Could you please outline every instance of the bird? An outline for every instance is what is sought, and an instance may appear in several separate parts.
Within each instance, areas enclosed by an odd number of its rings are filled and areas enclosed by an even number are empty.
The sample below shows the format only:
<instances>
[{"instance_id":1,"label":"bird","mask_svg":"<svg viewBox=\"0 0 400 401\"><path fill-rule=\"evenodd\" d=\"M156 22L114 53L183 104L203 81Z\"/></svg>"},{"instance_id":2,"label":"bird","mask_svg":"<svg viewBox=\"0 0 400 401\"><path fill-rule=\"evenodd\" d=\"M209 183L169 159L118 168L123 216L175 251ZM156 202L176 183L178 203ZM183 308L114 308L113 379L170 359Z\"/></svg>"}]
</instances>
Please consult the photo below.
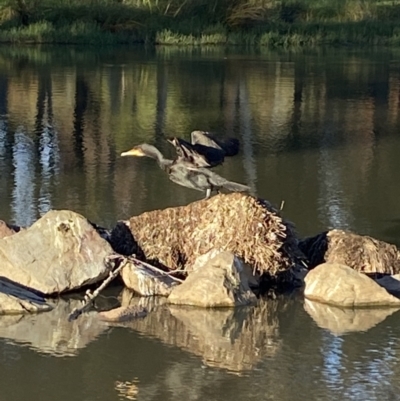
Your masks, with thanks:
<instances>
[{"instance_id":1,"label":"bird","mask_svg":"<svg viewBox=\"0 0 400 401\"><path fill-rule=\"evenodd\" d=\"M196 166L191 163L178 158L174 160L167 159L155 146L145 143L133 147L130 151L121 152L121 156L149 157L156 160L160 168L168 174L170 180L175 183L182 186L200 191L206 191L205 199L210 198L212 191L218 191L223 188L230 191L237 192L245 192L251 190L248 186L230 181L215 173L206 168Z\"/></svg>"},{"instance_id":2,"label":"bird","mask_svg":"<svg viewBox=\"0 0 400 401\"><path fill-rule=\"evenodd\" d=\"M235 138L229 138L224 141L219 140L211 134L207 132L196 130L191 133L191 143L177 137L171 137L166 139L175 147L179 160L187 161L197 167L202 167L207 168L214 167L223 163L226 156L235 156L239 151L239 141Z\"/></svg>"}]
</instances>

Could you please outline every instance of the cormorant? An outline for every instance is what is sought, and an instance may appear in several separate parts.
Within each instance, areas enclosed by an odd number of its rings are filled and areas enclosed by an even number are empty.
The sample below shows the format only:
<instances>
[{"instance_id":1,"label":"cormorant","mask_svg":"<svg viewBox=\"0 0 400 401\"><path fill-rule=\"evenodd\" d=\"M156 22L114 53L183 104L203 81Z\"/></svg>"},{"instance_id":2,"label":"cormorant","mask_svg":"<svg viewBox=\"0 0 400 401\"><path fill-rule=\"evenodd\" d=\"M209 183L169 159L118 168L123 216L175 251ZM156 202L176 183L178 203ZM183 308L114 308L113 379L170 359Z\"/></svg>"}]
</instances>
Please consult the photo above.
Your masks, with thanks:
<instances>
[{"instance_id":1,"label":"cormorant","mask_svg":"<svg viewBox=\"0 0 400 401\"><path fill-rule=\"evenodd\" d=\"M175 147L179 159L191 163L197 167L213 167L222 164L226 156L233 156L237 154L239 150L239 141L235 138L229 138L224 141L219 140L209 133L202 131L193 131L191 134L191 143L188 142L180 138L175 137L166 139Z\"/></svg>"},{"instance_id":2,"label":"cormorant","mask_svg":"<svg viewBox=\"0 0 400 401\"><path fill-rule=\"evenodd\" d=\"M163 155L155 146L145 143L144 144L138 145L128 151L121 153L121 156L136 156L140 157L145 156L155 159L162 170L164 170L168 175L170 180L182 186L201 191L206 191L206 200L210 197L213 190L219 191L222 188L232 191L243 192L251 189L247 186L229 181L217 174L205 168L197 167L191 163L186 161L177 159L175 160L166 159Z\"/></svg>"}]
</instances>

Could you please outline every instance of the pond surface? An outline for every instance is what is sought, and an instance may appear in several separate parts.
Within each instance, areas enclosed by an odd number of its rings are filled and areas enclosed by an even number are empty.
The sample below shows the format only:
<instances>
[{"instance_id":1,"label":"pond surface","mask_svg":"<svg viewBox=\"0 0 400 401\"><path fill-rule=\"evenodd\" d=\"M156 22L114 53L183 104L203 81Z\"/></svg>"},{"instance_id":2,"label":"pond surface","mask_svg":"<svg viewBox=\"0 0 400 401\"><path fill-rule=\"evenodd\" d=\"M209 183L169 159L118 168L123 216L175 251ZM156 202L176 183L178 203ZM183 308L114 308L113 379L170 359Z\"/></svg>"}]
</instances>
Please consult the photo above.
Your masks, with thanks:
<instances>
[{"instance_id":1,"label":"pond surface","mask_svg":"<svg viewBox=\"0 0 400 401\"><path fill-rule=\"evenodd\" d=\"M28 225L50 209L72 209L103 226L111 227L116 221L147 210L185 204L203 197L201 193L171 183L152 159L120 158L120 153L141 142L151 142L168 155L174 155L164 137L174 135L189 139L191 130L200 129L241 140L241 153L215 170L226 178L250 185L255 193L278 206L284 201L284 216L295 223L300 236L314 235L328 228L348 229L400 245L400 50L321 49L295 52L266 50L249 52L233 49L117 48L105 50L63 47L1 47L0 52L0 219L19 225ZM89 313L72 324L65 320L72 305L61 301L52 313L33 317L0 317L0 400L159 400L395 400L400 399L400 375L399 356L400 312L392 310L348 311L303 302L299 296L287 296L250 309L206 311L160 306L145 319L131 323L128 327L107 327ZM114 295L123 301L129 294L112 294L102 302L112 302Z\"/></svg>"}]
</instances>

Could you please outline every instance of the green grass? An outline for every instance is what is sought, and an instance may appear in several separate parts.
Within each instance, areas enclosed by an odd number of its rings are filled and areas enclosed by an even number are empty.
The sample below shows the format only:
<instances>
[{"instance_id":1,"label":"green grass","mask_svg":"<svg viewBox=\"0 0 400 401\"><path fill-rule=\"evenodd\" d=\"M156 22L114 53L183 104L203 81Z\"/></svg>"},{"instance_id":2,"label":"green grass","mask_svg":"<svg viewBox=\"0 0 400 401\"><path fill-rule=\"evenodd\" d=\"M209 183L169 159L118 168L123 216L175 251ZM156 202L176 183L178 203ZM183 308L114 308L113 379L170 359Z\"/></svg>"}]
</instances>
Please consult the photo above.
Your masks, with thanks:
<instances>
[{"instance_id":1,"label":"green grass","mask_svg":"<svg viewBox=\"0 0 400 401\"><path fill-rule=\"evenodd\" d=\"M198 0L194 1L176 0L132 0L121 3L113 0L0 0L0 42L21 43L57 43L107 45L111 44L148 43L167 45L206 45L287 46L312 46L322 44L347 45L353 44L384 45L400 45L400 0Z\"/></svg>"}]
</instances>

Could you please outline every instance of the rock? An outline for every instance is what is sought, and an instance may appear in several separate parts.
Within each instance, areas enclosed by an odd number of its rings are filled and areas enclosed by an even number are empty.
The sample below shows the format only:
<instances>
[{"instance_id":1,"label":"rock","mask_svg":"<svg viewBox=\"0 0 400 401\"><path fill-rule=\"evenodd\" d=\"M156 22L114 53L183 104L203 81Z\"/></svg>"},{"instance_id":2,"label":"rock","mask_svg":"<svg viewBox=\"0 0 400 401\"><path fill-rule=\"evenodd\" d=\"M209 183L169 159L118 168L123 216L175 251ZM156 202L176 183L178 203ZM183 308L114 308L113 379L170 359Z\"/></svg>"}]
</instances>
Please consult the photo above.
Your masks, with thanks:
<instances>
[{"instance_id":1,"label":"rock","mask_svg":"<svg viewBox=\"0 0 400 401\"><path fill-rule=\"evenodd\" d=\"M99 312L99 316L101 320L105 321L114 322L125 322L130 321L134 319L141 318L147 316L148 312L146 308L142 308L133 306L129 307L121 306L122 307L115 308L111 310Z\"/></svg>"},{"instance_id":2,"label":"rock","mask_svg":"<svg viewBox=\"0 0 400 401\"><path fill-rule=\"evenodd\" d=\"M167 300L173 304L178 304L191 305L205 307L230 307L242 305L248 305L256 303L256 297L249 287L249 283L242 264L239 259L229 252L221 252L209 261L206 265L189 275L181 285L174 287Z\"/></svg>"},{"instance_id":3,"label":"rock","mask_svg":"<svg viewBox=\"0 0 400 401\"><path fill-rule=\"evenodd\" d=\"M126 266L122 269L121 274L122 279L126 287L134 291L138 294L144 296L154 296L152 295L168 296L172 290L178 283L170 277L157 272L150 269L140 262L141 261L136 262L129 260Z\"/></svg>"},{"instance_id":4,"label":"rock","mask_svg":"<svg viewBox=\"0 0 400 401\"><path fill-rule=\"evenodd\" d=\"M382 277L375 280L380 286L384 288L390 293L396 296L400 296L400 274L397 274L393 275L386 275Z\"/></svg>"},{"instance_id":5,"label":"rock","mask_svg":"<svg viewBox=\"0 0 400 401\"><path fill-rule=\"evenodd\" d=\"M41 296L32 291L4 278L0 278L0 315L5 314L24 314L48 311L54 308L50 304L46 303L45 299Z\"/></svg>"},{"instance_id":6,"label":"rock","mask_svg":"<svg viewBox=\"0 0 400 401\"><path fill-rule=\"evenodd\" d=\"M78 351L84 348L91 342L108 329L108 325L104 322L98 319L98 313L94 311L86 312L79 317L79 319L69 322L68 317L72 310L76 307L80 305L80 300L66 299L58 299L52 302L53 309L48 312L36 314L31 314L19 316L8 315L0 316L0 337L17 344L21 344L42 353L48 354L59 357L76 355Z\"/></svg>"},{"instance_id":7,"label":"rock","mask_svg":"<svg viewBox=\"0 0 400 401\"><path fill-rule=\"evenodd\" d=\"M303 239L299 244L300 248L307 257L308 261L308 267L311 269L320 264L324 263L339 264L348 266L360 272L368 274L395 274L400 273L400 253L396 246L373 238L368 236L363 236L352 232L335 229L320 234L316 236Z\"/></svg>"},{"instance_id":8,"label":"rock","mask_svg":"<svg viewBox=\"0 0 400 401\"><path fill-rule=\"evenodd\" d=\"M383 321L389 316L398 311L396 308L360 308L356 309L350 308L341 308L312 301L305 299L304 308L319 327L329 330L332 333L336 335L341 335L350 332L365 332Z\"/></svg>"},{"instance_id":9,"label":"rock","mask_svg":"<svg viewBox=\"0 0 400 401\"><path fill-rule=\"evenodd\" d=\"M298 247L298 238L293 224L282 217L279 211L265 200L236 192L228 194L220 194L182 206L146 212L120 223L112 230L110 241L115 251L124 255L134 253L140 259L167 270L185 270L195 262L196 258L214 249L220 249L231 253L239 257L264 276L264 284L270 286L289 285L292 278L288 271L293 265L306 259Z\"/></svg>"},{"instance_id":10,"label":"rock","mask_svg":"<svg viewBox=\"0 0 400 401\"><path fill-rule=\"evenodd\" d=\"M5 222L1 220L0 221L0 239L10 236L14 234L19 231L20 231L20 228L19 227L10 225Z\"/></svg>"},{"instance_id":11,"label":"rock","mask_svg":"<svg viewBox=\"0 0 400 401\"><path fill-rule=\"evenodd\" d=\"M305 279L305 285L304 296L309 299L325 303L347 307L360 306L400 306L400 300L394 297L367 276L352 269L346 265L324 263L318 266L309 272Z\"/></svg>"},{"instance_id":12,"label":"rock","mask_svg":"<svg viewBox=\"0 0 400 401\"><path fill-rule=\"evenodd\" d=\"M188 267L187 271L190 272L196 271L206 265L209 261L215 257L223 251L218 249L213 249L208 252L202 255L198 256L192 266ZM246 275L250 288L255 288L259 287L260 283L260 274L238 257L243 268L243 274Z\"/></svg>"},{"instance_id":13,"label":"rock","mask_svg":"<svg viewBox=\"0 0 400 401\"><path fill-rule=\"evenodd\" d=\"M104 263L104 258L113 253L110 245L96 231L86 218L74 212L65 210L66 211L50 211L28 228L13 235L0 240L0 275L8 278L16 282L47 294L52 294L77 289L83 286L94 283L102 279L107 275L109 270Z\"/></svg>"},{"instance_id":14,"label":"rock","mask_svg":"<svg viewBox=\"0 0 400 401\"><path fill-rule=\"evenodd\" d=\"M290 271L293 277L293 281L294 285L300 287L304 286L304 280L307 275L309 271L303 266L297 264L290 269Z\"/></svg>"}]
</instances>

